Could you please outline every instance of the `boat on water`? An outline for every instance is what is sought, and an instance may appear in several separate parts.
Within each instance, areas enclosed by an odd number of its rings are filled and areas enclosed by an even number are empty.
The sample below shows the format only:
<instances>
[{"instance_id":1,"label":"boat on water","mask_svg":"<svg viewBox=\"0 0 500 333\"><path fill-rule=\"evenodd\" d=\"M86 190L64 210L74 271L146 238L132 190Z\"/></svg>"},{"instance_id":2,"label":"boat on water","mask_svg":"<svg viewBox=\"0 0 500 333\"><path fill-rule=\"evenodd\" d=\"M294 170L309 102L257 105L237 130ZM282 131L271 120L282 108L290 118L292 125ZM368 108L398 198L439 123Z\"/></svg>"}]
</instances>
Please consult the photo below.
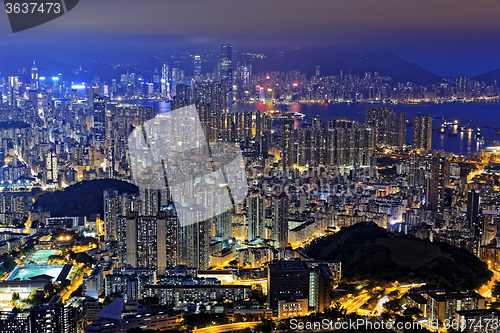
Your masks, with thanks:
<instances>
[{"instance_id":1,"label":"boat on water","mask_svg":"<svg viewBox=\"0 0 500 333\"><path fill-rule=\"evenodd\" d=\"M474 126L466 125L468 126L463 126L461 129L461 131L466 132L479 132L481 131L480 128Z\"/></svg>"},{"instance_id":2,"label":"boat on water","mask_svg":"<svg viewBox=\"0 0 500 333\"><path fill-rule=\"evenodd\" d=\"M279 116L279 119L283 119L288 117L292 117L296 119L303 119L305 116L305 114L294 112L288 112Z\"/></svg>"},{"instance_id":3,"label":"boat on water","mask_svg":"<svg viewBox=\"0 0 500 333\"><path fill-rule=\"evenodd\" d=\"M457 137L458 135L458 133L454 132L449 132L448 135L450 137Z\"/></svg>"},{"instance_id":4,"label":"boat on water","mask_svg":"<svg viewBox=\"0 0 500 333\"><path fill-rule=\"evenodd\" d=\"M495 133L498 135L500 135L500 130Z\"/></svg>"},{"instance_id":5,"label":"boat on water","mask_svg":"<svg viewBox=\"0 0 500 333\"><path fill-rule=\"evenodd\" d=\"M488 142L484 139L484 136L480 133L478 133L475 135L476 141L477 142L481 144L484 144Z\"/></svg>"},{"instance_id":6,"label":"boat on water","mask_svg":"<svg viewBox=\"0 0 500 333\"><path fill-rule=\"evenodd\" d=\"M496 130L500 130L500 128L496 127L493 128Z\"/></svg>"},{"instance_id":7,"label":"boat on water","mask_svg":"<svg viewBox=\"0 0 500 333\"><path fill-rule=\"evenodd\" d=\"M482 126L485 128L490 128L490 126Z\"/></svg>"}]
</instances>

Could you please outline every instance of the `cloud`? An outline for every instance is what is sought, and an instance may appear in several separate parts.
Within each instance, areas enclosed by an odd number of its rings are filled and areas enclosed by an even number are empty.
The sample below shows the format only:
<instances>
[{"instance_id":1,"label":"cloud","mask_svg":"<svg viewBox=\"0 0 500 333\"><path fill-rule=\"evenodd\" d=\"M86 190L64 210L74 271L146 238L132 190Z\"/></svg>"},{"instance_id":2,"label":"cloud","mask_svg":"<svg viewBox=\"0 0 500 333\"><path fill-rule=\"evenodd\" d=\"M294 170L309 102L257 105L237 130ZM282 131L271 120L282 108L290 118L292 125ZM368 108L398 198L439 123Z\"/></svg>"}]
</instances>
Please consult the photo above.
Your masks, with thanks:
<instances>
[{"instance_id":1,"label":"cloud","mask_svg":"<svg viewBox=\"0 0 500 333\"><path fill-rule=\"evenodd\" d=\"M155 33L185 35L206 34L228 35L233 34L304 34L321 33L338 34L355 31L362 33L372 29L457 29L465 31L471 28L499 27L500 6L497 0L360 0L259 0L245 1L223 0L140 0L84 0L75 9L59 19L36 29L46 32L100 32Z\"/></svg>"}]
</instances>

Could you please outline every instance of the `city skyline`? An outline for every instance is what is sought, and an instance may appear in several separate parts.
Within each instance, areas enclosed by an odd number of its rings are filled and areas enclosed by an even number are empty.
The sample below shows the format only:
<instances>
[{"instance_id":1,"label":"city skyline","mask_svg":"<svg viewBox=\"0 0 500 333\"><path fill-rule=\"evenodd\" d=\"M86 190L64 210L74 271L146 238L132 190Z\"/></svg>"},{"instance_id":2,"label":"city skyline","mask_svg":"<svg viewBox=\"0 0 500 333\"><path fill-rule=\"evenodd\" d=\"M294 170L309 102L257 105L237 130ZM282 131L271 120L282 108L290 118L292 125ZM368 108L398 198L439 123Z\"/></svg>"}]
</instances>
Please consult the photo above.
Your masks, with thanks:
<instances>
[{"instance_id":1,"label":"city skyline","mask_svg":"<svg viewBox=\"0 0 500 333\"><path fill-rule=\"evenodd\" d=\"M452 332L499 333L500 316L500 62L499 58L500 0L454 1L347 0L193 1L65 0L51 14L54 3L31 4L4 1L13 32L0 20L0 231L0 332L11 333L174 332L178 333L331 331L336 330L400 332ZM21 31L23 27L48 21L34 28Z\"/></svg>"}]
</instances>

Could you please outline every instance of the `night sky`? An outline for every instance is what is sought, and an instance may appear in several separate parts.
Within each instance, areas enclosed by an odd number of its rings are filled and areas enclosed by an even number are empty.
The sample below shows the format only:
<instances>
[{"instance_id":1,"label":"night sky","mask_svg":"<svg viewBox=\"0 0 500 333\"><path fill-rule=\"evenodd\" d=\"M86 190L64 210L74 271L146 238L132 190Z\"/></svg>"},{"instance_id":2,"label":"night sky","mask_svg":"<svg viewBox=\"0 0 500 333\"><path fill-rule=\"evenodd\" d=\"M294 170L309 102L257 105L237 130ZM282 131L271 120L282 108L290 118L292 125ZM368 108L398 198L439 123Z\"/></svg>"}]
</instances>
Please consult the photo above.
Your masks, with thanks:
<instances>
[{"instance_id":1,"label":"night sky","mask_svg":"<svg viewBox=\"0 0 500 333\"><path fill-rule=\"evenodd\" d=\"M13 35L5 12L0 13L0 60L24 53L33 53L48 56L73 64L87 63L93 60L122 62L143 60L155 54L174 49L185 50L218 49L220 43L230 43L241 51L270 51L310 45L330 45L349 52L360 53L377 49L388 50L441 76L466 75L474 76L500 67L500 1L496 0L255 0L251 1L235 0L81 0L77 7L62 17L44 25Z\"/></svg>"}]
</instances>

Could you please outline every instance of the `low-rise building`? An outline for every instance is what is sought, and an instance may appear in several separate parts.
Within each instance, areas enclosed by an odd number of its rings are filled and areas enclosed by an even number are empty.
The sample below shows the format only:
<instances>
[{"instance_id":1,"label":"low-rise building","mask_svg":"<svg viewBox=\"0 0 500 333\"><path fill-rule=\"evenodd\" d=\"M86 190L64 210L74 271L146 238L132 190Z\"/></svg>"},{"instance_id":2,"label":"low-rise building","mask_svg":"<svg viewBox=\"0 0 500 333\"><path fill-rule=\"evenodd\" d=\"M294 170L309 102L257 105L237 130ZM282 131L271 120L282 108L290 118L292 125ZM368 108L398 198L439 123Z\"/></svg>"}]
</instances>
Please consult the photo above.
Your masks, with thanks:
<instances>
[{"instance_id":1,"label":"low-rise building","mask_svg":"<svg viewBox=\"0 0 500 333\"><path fill-rule=\"evenodd\" d=\"M190 303L195 304L201 301L225 301L223 300L238 301L250 298L252 294L251 286L237 285L211 285L205 286L201 285L197 286L180 286L155 285L151 286L145 286L142 290L142 297L158 297L161 305L166 305L182 303Z\"/></svg>"},{"instance_id":2,"label":"low-rise building","mask_svg":"<svg viewBox=\"0 0 500 333\"><path fill-rule=\"evenodd\" d=\"M457 331L464 331L478 333L496 333L500 331L499 323L500 317L500 310L496 309L480 309L476 310L464 310L456 311L455 318L455 323L457 323L458 327Z\"/></svg>"},{"instance_id":3,"label":"low-rise building","mask_svg":"<svg viewBox=\"0 0 500 333\"><path fill-rule=\"evenodd\" d=\"M278 307L278 318L283 319L300 316L304 316L308 314L308 299L303 297L302 295L296 295L293 299L287 300L280 300Z\"/></svg>"}]
</instances>

